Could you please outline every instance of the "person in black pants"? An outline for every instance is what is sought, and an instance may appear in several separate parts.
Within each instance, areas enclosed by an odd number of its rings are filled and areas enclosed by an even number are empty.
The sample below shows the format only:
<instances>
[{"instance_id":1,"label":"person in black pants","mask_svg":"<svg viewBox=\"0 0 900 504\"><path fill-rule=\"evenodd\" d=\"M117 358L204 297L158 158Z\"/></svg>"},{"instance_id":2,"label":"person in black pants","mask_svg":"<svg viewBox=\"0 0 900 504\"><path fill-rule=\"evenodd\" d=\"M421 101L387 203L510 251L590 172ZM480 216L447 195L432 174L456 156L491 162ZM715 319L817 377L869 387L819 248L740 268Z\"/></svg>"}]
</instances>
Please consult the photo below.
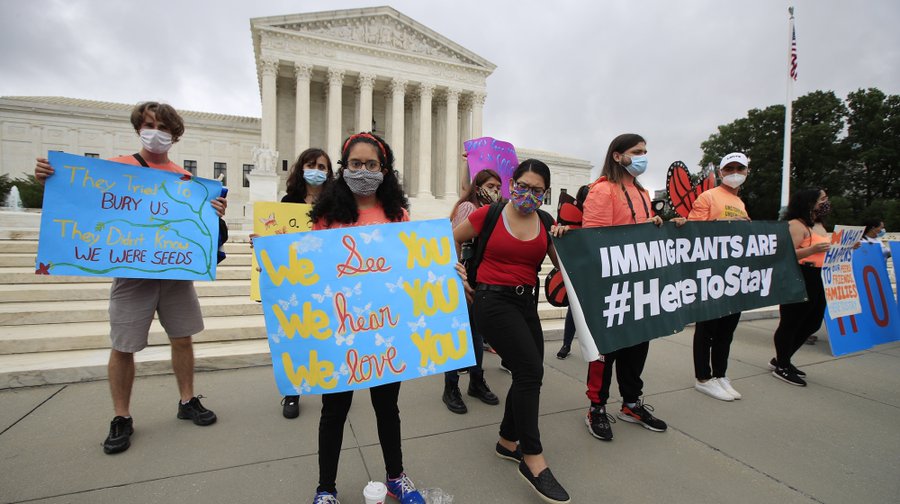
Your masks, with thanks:
<instances>
[{"instance_id":1,"label":"person in black pants","mask_svg":"<svg viewBox=\"0 0 900 504\"><path fill-rule=\"evenodd\" d=\"M485 335L512 375L512 382L506 398L505 408L495 452L498 457L519 463L519 473L546 502L565 503L570 501L569 495L553 476L543 455L538 424L539 402L543 373L544 340L537 309L537 275L540 265L548 254L553 262L558 263L548 234L561 235L569 228L553 225L548 230L543 221L553 218L536 212L550 186L550 171L546 164L530 158L522 162L514 172L510 182L510 201L478 209L464 222L454 228L454 239L460 244L477 236L486 243L477 271L475 291L466 281L467 295L473 295L474 322L477 329ZM483 233L489 213L498 218L490 233ZM457 268L463 278L467 280L465 270L460 263Z\"/></svg>"}]
</instances>

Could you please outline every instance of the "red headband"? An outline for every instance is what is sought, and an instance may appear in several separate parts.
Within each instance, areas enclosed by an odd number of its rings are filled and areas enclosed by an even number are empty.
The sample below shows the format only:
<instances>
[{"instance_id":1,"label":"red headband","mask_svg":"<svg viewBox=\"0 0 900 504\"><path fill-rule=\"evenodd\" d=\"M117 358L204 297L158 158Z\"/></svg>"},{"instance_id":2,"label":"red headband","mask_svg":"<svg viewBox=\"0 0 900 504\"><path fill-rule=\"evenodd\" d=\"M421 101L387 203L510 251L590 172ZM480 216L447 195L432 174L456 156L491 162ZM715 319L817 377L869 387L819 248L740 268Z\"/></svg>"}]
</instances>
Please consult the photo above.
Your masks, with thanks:
<instances>
[{"instance_id":1,"label":"red headband","mask_svg":"<svg viewBox=\"0 0 900 504\"><path fill-rule=\"evenodd\" d=\"M346 141L343 147L342 151L346 151L351 141L355 139L360 137L369 139L374 141L380 149L383 156L386 160L386 150L383 144L379 140L369 133L363 132L350 136Z\"/></svg>"}]
</instances>

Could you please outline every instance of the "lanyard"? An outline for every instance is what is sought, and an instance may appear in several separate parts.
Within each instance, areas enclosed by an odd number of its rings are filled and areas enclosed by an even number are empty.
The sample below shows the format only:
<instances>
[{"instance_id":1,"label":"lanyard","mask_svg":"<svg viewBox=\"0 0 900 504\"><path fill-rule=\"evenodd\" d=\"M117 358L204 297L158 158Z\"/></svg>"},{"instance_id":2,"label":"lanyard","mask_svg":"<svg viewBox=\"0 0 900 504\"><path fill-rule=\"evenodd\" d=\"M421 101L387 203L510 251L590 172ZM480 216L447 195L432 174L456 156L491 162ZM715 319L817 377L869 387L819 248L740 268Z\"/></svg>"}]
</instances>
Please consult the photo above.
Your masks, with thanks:
<instances>
[{"instance_id":1,"label":"lanyard","mask_svg":"<svg viewBox=\"0 0 900 504\"><path fill-rule=\"evenodd\" d=\"M636 225L636 213L631 199L624 185L625 184L620 184L621 189L622 189L624 194L632 216L633 221ZM643 205L644 211L646 216L649 217L649 210L644 195L642 191L638 191L641 197L641 201Z\"/></svg>"}]
</instances>

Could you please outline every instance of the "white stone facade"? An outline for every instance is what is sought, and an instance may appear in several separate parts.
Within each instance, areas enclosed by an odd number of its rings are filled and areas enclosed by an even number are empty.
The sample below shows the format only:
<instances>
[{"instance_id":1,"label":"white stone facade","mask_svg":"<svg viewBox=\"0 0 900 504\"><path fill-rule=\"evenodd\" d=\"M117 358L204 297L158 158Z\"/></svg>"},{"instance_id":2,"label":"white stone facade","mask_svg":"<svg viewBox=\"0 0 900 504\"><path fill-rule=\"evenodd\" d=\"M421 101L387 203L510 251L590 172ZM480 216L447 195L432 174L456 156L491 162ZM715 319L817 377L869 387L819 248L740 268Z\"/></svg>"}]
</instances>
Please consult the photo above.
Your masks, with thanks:
<instances>
[{"instance_id":1,"label":"white stone facade","mask_svg":"<svg viewBox=\"0 0 900 504\"><path fill-rule=\"evenodd\" d=\"M247 203L257 200L278 200L283 194L288 171L300 152L309 147L323 147L336 163L342 140L355 132L371 130L384 137L395 151L395 167L411 200L413 219L445 217L468 182L468 171L462 154L464 140L483 136L483 108L486 97L486 79L497 66L389 7L377 7L251 19L251 27L262 108L262 118L241 117L179 110L185 121L185 135L170 151L170 159L183 166L195 163L197 176L215 178L215 163L226 166L230 200L229 221L249 218ZM34 158L53 150L105 158L136 152L141 145L129 122L132 105L54 97L1 97L0 102L0 174L7 173L14 178L33 172ZM553 173L552 209L561 188L571 193L588 181L591 163L551 153L519 149L519 158L535 157L548 163ZM245 166L251 166L250 187L244 187Z\"/></svg>"}]
</instances>

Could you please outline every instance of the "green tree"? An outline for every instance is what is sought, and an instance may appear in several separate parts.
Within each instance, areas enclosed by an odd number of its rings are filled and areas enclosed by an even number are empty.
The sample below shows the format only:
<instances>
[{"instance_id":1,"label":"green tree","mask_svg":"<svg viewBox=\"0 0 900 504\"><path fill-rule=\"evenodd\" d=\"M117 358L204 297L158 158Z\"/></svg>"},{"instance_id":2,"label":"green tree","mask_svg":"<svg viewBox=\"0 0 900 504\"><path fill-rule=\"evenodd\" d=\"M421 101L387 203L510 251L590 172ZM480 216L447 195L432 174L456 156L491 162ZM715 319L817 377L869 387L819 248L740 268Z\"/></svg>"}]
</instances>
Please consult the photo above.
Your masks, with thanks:
<instances>
[{"instance_id":1,"label":"green tree","mask_svg":"<svg viewBox=\"0 0 900 504\"><path fill-rule=\"evenodd\" d=\"M896 95L887 96L878 89L871 88L850 93L847 99L849 111L847 121L847 135L843 142L844 148L848 150L846 186L849 194L857 199L861 199L867 206L877 199L894 200L900 198L900 96Z\"/></svg>"},{"instance_id":2,"label":"green tree","mask_svg":"<svg viewBox=\"0 0 900 504\"><path fill-rule=\"evenodd\" d=\"M42 208L43 198L44 186L37 181L34 175L26 175L25 178L16 178L13 184L18 187L23 208Z\"/></svg>"}]
</instances>

